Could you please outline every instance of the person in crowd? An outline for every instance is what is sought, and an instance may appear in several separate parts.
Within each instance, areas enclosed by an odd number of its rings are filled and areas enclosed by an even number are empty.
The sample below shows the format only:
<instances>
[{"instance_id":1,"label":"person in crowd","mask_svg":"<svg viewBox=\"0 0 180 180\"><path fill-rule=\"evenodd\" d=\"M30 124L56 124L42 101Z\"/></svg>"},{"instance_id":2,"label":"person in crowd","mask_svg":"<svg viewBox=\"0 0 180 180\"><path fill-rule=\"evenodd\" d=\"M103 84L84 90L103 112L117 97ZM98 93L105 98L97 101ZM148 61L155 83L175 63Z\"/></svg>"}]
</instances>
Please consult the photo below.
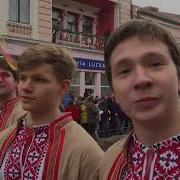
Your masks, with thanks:
<instances>
[{"instance_id":1,"label":"person in crowd","mask_svg":"<svg viewBox=\"0 0 180 180\"><path fill-rule=\"evenodd\" d=\"M71 91L63 97L63 106L64 108L68 108L73 102L75 98L75 96L74 96L72 91Z\"/></svg>"},{"instance_id":2,"label":"person in crowd","mask_svg":"<svg viewBox=\"0 0 180 180\"><path fill-rule=\"evenodd\" d=\"M95 96L94 101L95 105L98 105L100 101L100 97L99 96Z\"/></svg>"},{"instance_id":3,"label":"person in crowd","mask_svg":"<svg viewBox=\"0 0 180 180\"><path fill-rule=\"evenodd\" d=\"M80 123L83 128L87 131L88 131L88 119L87 110L85 98L83 96L82 101L80 107Z\"/></svg>"},{"instance_id":4,"label":"person in crowd","mask_svg":"<svg viewBox=\"0 0 180 180\"><path fill-rule=\"evenodd\" d=\"M114 117L116 117L115 112L116 114L115 110L117 109L114 109L114 101L112 96L108 96L107 99L107 103L108 109L110 112L109 124L109 128L111 129L110 133L112 134L110 135L115 135L116 133L117 126L116 122L116 118Z\"/></svg>"},{"instance_id":5,"label":"person in crowd","mask_svg":"<svg viewBox=\"0 0 180 180\"><path fill-rule=\"evenodd\" d=\"M75 63L73 59L65 49L56 46L40 44L29 48L20 56L18 63L18 67L20 74L20 80L18 85L22 106L28 113L23 118L19 119L18 124L10 127L0 134L0 176L4 179L47 179L76 180L93 180L98 179L98 173L100 162L103 156L103 152L91 136L79 125L73 120L70 113L59 111L59 98L64 96L64 94L68 91L75 67Z\"/></svg>"},{"instance_id":6,"label":"person in crowd","mask_svg":"<svg viewBox=\"0 0 180 180\"><path fill-rule=\"evenodd\" d=\"M0 56L0 131L1 131L7 128L17 121L17 119L24 115L25 111L22 108L18 97L17 96L17 84L18 78L17 65L15 64L14 70L13 68L8 61L7 57L2 54L2 56ZM14 63L16 63L15 61L14 59Z\"/></svg>"},{"instance_id":7,"label":"person in crowd","mask_svg":"<svg viewBox=\"0 0 180 180\"><path fill-rule=\"evenodd\" d=\"M99 123L99 111L95 104L94 103L94 97L95 96L91 95L87 98L86 103L87 112L88 128L88 132L96 141L97 139L96 129L97 123Z\"/></svg>"},{"instance_id":8,"label":"person in crowd","mask_svg":"<svg viewBox=\"0 0 180 180\"><path fill-rule=\"evenodd\" d=\"M78 123L80 123L80 109L77 103L77 99L76 101L77 97L76 99L75 95L73 100L69 105L69 106L64 109L64 112L71 112L71 113L73 120L77 122Z\"/></svg>"},{"instance_id":9,"label":"person in crowd","mask_svg":"<svg viewBox=\"0 0 180 180\"><path fill-rule=\"evenodd\" d=\"M130 126L129 128L129 126L131 122L130 118L124 113L119 105L116 101L114 96L110 99L112 99L112 107L110 108L111 114L111 118L114 118L116 123L117 134L122 134L126 133L132 129Z\"/></svg>"},{"instance_id":10,"label":"person in crowd","mask_svg":"<svg viewBox=\"0 0 180 180\"><path fill-rule=\"evenodd\" d=\"M99 137L104 137L102 138L108 137L109 126L110 110L109 112L107 101L105 97L101 97L100 102L98 108L99 106L100 114L99 128L98 131Z\"/></svg>"},{"instance_id":11,"label":"person in crowd","mask_svg":"<svg viewBox=\"0 0 180 180\"><path fill-rule=\"evenodd\" d=\"M101 166L100 175L100 180L129 179L180 179L180 100L179 96L180 92L180 48L176 41L171 34L161 27L150 21L140 20L133 20L124 24L117 28L108 41L105 48L105 66L108 79L110 86L117 101L122 109L131 119L135 130L127 136L116 143L106 152L105 157Z\"/></svg>"}]
</instances>

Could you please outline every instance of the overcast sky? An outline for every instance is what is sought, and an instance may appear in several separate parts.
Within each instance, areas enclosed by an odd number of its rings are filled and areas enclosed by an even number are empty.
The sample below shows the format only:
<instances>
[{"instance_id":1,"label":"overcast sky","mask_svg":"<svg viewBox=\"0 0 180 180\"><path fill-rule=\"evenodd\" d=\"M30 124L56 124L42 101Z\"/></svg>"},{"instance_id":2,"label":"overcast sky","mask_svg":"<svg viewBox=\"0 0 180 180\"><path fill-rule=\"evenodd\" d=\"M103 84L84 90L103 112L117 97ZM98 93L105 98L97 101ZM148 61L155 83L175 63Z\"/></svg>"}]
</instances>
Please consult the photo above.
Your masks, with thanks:
<instances>
[{"instance_id":1,"label":"overcast sky","mask_svg":"<svg viewBox=\"0 0 180 180\"><path fill-rule=\"evenodd\" d=\"M141 7L150 6L158 7L160 11L169 12L169 13L178 14L180 15L180 0L132 0L132 3L135 5L137 5Z\"/></svg>"}]
</instances>

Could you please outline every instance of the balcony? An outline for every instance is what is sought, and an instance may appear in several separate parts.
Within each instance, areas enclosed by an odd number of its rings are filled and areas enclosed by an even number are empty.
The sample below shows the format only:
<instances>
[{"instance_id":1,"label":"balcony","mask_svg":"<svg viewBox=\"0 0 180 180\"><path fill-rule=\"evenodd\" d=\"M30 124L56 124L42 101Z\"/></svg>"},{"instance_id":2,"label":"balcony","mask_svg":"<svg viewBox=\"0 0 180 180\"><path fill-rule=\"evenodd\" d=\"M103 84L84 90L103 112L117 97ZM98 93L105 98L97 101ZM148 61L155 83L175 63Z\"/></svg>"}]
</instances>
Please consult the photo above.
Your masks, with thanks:
<instances>
[{"instance_id":1,"label":"balcony","mask_svg":"<svg viewBox=\"0 0 180 180\"><path fill-rule=\"evenodd\" d=\"M89 35L82 32L70 32L67 30L61 30L57 31L53 30L53 37L52 41L55 43L60 44L64 44L71 45L73 46L86 48L91 49L103 51L104 50L105 40L104 38L96 35Z\"/></svg>"},{"instance_id":2,"label":"balcony","mask_svg":"<svg viewBox=\"0 0 180 180\"><path fill-rule=\"evenodd\" d=\"M7 34L10 36L18 37L27 38L31 38L32 30L32 29L31 25L24 24L15 22L8 21L6 25L7 27Z\"/></svg>"}]
</instances>

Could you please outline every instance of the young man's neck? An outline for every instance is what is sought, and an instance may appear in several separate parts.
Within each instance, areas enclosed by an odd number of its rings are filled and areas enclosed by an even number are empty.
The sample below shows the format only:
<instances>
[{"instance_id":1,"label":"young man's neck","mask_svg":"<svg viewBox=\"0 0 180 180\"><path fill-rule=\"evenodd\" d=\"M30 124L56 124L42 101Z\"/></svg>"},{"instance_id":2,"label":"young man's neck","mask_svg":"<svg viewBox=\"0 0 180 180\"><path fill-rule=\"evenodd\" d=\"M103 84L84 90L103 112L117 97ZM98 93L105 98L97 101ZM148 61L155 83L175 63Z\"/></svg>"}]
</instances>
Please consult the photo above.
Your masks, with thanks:
<instances>
[{"instance_id":1,"label":"young man's neck","mask_svg":"<svg viewBox=\"0 0 180 180\"><path fill-rule=\"evenodd\" d=\"M180 134L180 117L178 120L172 121L169 124L165 122L160 125L159 125L155 123L154 125L150 126L138 126L134 125L135 133L137 137L138 141L145 145L150 146L151 146L156 143L160 142L164 140L172 137L176 135Z\"/></svg>"},{"instance_id":2,"label":"young man's neck","mask_svg":"<svg viewBox=\"0 0 180 180\"><path fill-rule=\"evenodd\" d=\"M36 112L38 113L34 112L33 113L31 112L32 113L28 112L27 115L27 122L26 122L28 127L30 127L30 128L34 126L35 125L49 124L52 121L56 119L60 116L61 112L59 109L56 109L56 110L49 112L45 112L47 113L43 112L42 113Z\"/></svg>"}]
</instances>

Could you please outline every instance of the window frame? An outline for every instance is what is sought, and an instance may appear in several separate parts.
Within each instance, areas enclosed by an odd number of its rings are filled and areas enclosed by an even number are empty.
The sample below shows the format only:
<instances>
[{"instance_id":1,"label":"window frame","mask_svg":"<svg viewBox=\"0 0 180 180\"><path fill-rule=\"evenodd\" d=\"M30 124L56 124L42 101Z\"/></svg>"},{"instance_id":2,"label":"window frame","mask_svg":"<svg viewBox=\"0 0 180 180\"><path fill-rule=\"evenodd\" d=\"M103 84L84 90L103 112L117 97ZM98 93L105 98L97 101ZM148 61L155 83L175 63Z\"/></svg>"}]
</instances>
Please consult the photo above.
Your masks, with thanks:
<instances>
[{"instance_id":1,"label":"window frame","mask_svg":"<svg viewBox=\"0 0 180 180\"><path fill-rule=\"evenodd\" d=\"M78 18L77 14L69 11L68 14L69 17L67 19L67 23L66 21L67 25L67 29L69 32L76 33L78 32ZM74 19L74 22L72 22L68 21L68 19L70 16L74 17L75 21ZM74 29L76 30L73 30Z\"/></svg>"},{"instance_id":2,"label":"window frame","mask_svg":"<svg viewBox=\"0 0 180 180\"><path fill-rule=\"evenodd\" d=\"M26 22L23 22L21 19L21 13L22 15L21 8L22 10L21 6L21 2L22 0L13 0L16 1L16 5L17 5L16 7L12 7L15 12L16 10L17 17L15 17L15 19L12 18L10 14L11 13L10 10L10 1L12 0L9 0L9 21L16 22L16 23L20 23L30 25L30 0L26 0L27 1L28 5L28 12ZM23 0L24 2L25 0Z\"/></svg>"},{"instance_id":3,"label":"window frame","mask_svg":"<svg viewBox=\"0 0 180 180\"><path fill-rule=\"evenodd\" d=\"M92 19L91 17L87 16L83 16L82 28L82 32L85 34L92 35L93 28Z\"/></svg>"}]
</instances>

